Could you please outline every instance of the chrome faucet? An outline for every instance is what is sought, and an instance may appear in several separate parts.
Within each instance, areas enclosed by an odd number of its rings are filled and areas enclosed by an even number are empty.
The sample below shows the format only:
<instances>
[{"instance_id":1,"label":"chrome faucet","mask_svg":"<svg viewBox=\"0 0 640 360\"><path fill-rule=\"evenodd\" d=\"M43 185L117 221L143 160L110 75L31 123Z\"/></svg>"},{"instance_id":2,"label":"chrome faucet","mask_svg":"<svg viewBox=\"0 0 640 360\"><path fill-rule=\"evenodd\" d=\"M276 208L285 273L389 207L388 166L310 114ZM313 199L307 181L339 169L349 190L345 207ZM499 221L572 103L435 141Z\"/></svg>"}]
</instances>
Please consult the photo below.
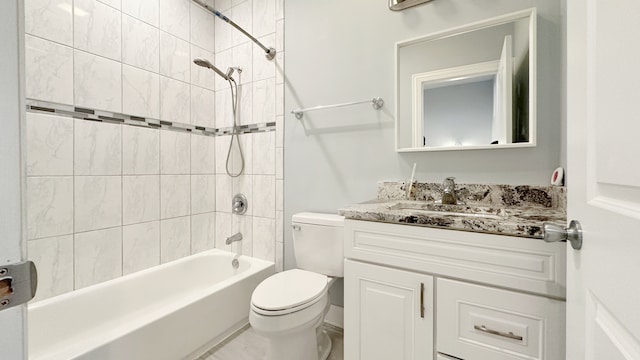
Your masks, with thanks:
<instances>
[{"instance_id":1,"label":"chrome faucet","mask_svg":"<svg viewBox=\"0 0 640 360\"><path fill-rule=\"evenodd\" d=\"M443 188L442 193L442 204L456 205L457 201L455 189L455 177L447 177L442 184Z\"/></svg>"},{"instance_id":2,"label":"chrome faucet","mask_svg":"<svg viewBox=\"0 0 640 360\"><path fill-rule=\"evenodd\" d=\"M231 236L226 239L226 245L229 245L234 242L241 241L243 237L241 233L239 232Z\"/></svg>"}]
</instances>

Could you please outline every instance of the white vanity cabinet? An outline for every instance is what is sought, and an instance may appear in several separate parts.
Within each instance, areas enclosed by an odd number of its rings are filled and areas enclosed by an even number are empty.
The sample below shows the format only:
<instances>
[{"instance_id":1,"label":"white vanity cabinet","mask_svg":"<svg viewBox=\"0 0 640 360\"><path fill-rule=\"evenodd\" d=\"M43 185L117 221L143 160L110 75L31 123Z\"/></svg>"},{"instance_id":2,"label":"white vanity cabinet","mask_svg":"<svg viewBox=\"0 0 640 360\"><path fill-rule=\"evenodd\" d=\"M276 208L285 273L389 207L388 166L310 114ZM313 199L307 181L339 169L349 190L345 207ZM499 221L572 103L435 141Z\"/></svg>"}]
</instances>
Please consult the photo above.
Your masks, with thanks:
<instances>
[{"instance_id":1,"label":"white vanity cabinet","mask_svg":"<svg viewBox=\"0 0 640 360\"><path fill-rule=\"evenodd\" d=\"M345 220L345 360L405 359L428 360L454 359L473 360L533 359L559 360L564 358L565 291L565 243L549 244L537 239L353 220Z\"/></svg>"}]
</instances>

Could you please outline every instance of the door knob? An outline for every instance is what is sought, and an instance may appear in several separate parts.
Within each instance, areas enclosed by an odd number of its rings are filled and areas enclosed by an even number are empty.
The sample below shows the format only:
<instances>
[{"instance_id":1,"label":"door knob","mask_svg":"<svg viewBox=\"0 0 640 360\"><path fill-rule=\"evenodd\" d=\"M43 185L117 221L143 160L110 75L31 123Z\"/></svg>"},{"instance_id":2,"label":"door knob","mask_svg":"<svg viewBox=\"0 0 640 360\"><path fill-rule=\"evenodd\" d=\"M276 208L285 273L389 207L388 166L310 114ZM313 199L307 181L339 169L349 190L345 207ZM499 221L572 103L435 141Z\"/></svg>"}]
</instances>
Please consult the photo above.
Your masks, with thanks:
<instances>
[{"instance_id":1,"label":"door knob","mask_svg":"<svg viewBox=\"0 0 640 360\"><path fill-rule=\"evenodd\" d=\"M572 220L568 228L563 227L563 226L551 223L543 223L543 238L545 242L552 242L569 241L573 249L577 250L581 249L582 245L582 230L579 222L575 220Z\"/></svg>"}]
</instances>

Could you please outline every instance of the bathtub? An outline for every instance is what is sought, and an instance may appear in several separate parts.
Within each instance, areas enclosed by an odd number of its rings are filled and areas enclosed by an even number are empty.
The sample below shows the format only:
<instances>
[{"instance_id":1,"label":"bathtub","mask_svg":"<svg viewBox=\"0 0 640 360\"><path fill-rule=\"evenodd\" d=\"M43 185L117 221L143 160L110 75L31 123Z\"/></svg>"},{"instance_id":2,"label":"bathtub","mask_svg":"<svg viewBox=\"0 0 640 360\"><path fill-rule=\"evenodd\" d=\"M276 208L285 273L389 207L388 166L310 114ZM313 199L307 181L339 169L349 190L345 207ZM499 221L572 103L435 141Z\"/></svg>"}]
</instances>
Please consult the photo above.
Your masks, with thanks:
<instances>
[{"instance_id":1,"label":"bathtub","mask_svg":"<svg viewBox=\"0 0 640 360\"><path fill-rule=\"evenodd\" d=\"M235 271L230 264L235 254L215 249L201 253L99 284L35 303L28 307L29 360L51 359L134 360L159 359L174 360L196 358L210 348L247 323L252 290L263 280L274 273L274 263L242 256L239 268Z\"/></svg>"}]
</instances>

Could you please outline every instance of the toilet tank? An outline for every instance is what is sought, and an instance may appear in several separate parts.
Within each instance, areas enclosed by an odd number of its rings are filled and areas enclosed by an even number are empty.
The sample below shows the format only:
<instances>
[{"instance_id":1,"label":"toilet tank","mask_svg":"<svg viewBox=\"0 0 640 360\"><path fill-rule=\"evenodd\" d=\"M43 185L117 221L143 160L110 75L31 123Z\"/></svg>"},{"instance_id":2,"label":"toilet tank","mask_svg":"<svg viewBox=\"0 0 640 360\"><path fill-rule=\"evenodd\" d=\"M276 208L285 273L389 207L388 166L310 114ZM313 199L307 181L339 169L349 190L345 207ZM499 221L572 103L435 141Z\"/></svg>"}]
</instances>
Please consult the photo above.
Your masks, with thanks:
<instances>
[{"instance_id":1,"label":"toilet tank","mask_svg":"<svg viewBox=\"0 0 640 360\"><path fill-rule=\"evenodd\" d=\"M343 231L344 221L344 217L338 215L330 214L312 213L307 212L292 215L293 244L297 267L306 270L330 276L343 277L344 273L344 252L343 247L344 235Z\"/></svg>"}]
</instances>

